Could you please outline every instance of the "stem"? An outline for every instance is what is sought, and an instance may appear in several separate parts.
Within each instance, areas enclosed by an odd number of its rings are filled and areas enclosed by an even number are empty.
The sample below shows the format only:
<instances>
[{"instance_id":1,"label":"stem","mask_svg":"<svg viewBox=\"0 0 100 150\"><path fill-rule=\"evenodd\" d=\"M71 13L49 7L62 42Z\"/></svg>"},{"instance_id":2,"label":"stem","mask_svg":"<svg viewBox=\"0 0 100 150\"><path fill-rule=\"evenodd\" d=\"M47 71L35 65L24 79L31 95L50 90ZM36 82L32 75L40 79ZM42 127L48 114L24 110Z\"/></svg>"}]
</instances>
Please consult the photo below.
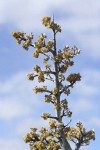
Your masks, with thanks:
<instances>
[{"instance_id":1,"label":"stem","mask_svg":"<svg viewBox=\"0 0 100 150\"><path fill-rule=\"evenodd\" d=\"M55 66L55 70L56 74L55 75L56 81L55 85L56 83L56 87L58 90L56 97L57 99L57 104L60 104L60 99L59 86L59 79L58 74L59 74L58 70L59 66L57 62L55 60L54 64ZM54 29L53 33L54 31L54 57L58 56L57 55L56 44L56 34ZM58 110L57 108L57 113L58 121L61 122L62 120L61 116L61 112L60 107Z\"/></svg>"},{"instance_id":2,"label":"stem","mask_svg":"<svg viewBox=\"0 0 100 150\"><path fill-rule=\"evenodd\" d=\"M80 143L76 144L75 150L79 150L80 148Z\"/></svg>"},{"instance_id":3,"label":"stem","mask_svg":"<svg viewBox=\"0 0 100 150\"><path fill-rule=\"evenodd\" d=\"M56 97L57 98L57 102L58 106L60 103L60 94L61 96L59 89L59 63L55 61L54 63L55 69L55 73L56 71L55 76L56 82L55 83L56 87L58 90ZM66 136L62 128L60 131L60 134L61 138L60 143L64 150L72 150L66 138ZM54 36L54 54L53 52L54 55L54 59L57 55L56 42L56 34L55 29L53 30ZM59 122L62 122L61 112L61 108L58 108L57 111L57 117Z\"/></svg>"}]
</instances>

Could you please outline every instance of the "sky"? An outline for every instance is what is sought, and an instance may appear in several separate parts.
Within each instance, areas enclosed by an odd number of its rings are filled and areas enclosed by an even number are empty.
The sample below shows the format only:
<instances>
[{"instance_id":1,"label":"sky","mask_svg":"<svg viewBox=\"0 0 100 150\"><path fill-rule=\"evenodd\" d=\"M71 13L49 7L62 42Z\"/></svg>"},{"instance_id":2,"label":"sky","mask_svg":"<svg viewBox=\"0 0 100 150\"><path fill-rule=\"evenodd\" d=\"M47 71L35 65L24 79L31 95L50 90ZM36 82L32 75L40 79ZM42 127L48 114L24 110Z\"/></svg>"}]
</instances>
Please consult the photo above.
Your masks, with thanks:
<instances>
[{"instance_id":1,"label":"sky","mask_svg":"<svg viewBox=\"0 0 100 150\"><path fill-rule=\"evenodd\" d=\"M96 134L96 140L91 142L89 146L83 147L82 146L81 150L100 150L100 114L99 110L100 104L100 1L98 0L54 0L40 0L27 0L29 1L21 0L0 0L0 149L5 150L28 150L30 145L23 143L23 138L26 133L29 132L31 127L37 127L48 126L48 122L41 119L41 115L45 110L45 113L49 111L54 111L51 105L48 105L43 102L43 95L34 94L32 90L38 83L37 81L32 82L27 80L27 73L33 71L32 69L35 64L41 64L40 60L35 60L32 56L33 51L32 47L28 52L22 49L21 45L17 45L11 34L14 31L22 31L28 33L33 32L34 36L38 37L37 36L42 33L47 33L50 38L51 36L51 32L41 25L41 18L45 16L53 16L54 13L56 22L60 24L62 28L62 32L58 36L58 40L57 45L59 48L63 48L65 44L71 46L75 45L81 50L81 54L75 58L75 65L69 70L76 73L80 72L82 78L81 82L76 84L74 88L71 92L71 94L68 98L70 110L73 111L72 121L71 125L75 126L75 122L82 121L87 130L94 129ZM52 86L48 81L46 85Z\"/></svg>"}]
</instances>

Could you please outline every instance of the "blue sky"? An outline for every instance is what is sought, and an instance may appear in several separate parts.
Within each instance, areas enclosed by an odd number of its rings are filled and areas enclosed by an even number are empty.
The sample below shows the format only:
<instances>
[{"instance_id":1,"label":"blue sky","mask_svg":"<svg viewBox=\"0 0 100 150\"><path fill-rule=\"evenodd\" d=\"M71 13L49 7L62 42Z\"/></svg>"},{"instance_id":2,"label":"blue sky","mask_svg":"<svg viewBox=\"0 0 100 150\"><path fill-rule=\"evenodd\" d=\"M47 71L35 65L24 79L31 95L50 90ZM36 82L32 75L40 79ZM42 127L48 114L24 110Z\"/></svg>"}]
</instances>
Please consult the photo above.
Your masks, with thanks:
<instances>
[{"instance_id":1,"label":"blue sky","mask_svg":"<svg viewBox=\"0 0 100 150\"><path fill-rule=\"evenodd\" d=\"M23 31L27 33L33 32L36 37L43 32L48 33L49 38L51 33L45 28L41 24L41 18L45 16L52 16L54 12L56 22L58 22L62 27L62 33L59 33L58 38L58 47L63 48L65 44L71 46L76 45L81 51L81 55L75 58L75 65L72 69L73 72L80 72L82 76L82 81L74 86L76 87L72 90L72 94L68 97L70 108L73 112L73 117L72 125L74 126L77 121L82 121L88 130L90 129L94 129L96 133L96 140L91 142L90 146L80 149L85 150L99 150L100 144L100 114L99 110L100 104L100 42L100 0L54 0L40 0L29 0L25 2L25 0L0 0L0 148L3 150L25 150L29 149L28 144L24 144L23 140L23 136L29 131L30 127L36 127L47 126L48 123L40 118L41 114L45 111L46 112L52 110L52 107L44 103L41 95L35 95L32 91L33 87L38 84L36 80L33 84L33 82L28 81L26 77L27 73L32 71L32 69L35 63L39 63L41 62L32 58L33 49L31 48L28 53L22 49L20 45L17 45L11 35L11 31ZM50 86L50 83L46 83Z\"/></svg>"}]
</instances>

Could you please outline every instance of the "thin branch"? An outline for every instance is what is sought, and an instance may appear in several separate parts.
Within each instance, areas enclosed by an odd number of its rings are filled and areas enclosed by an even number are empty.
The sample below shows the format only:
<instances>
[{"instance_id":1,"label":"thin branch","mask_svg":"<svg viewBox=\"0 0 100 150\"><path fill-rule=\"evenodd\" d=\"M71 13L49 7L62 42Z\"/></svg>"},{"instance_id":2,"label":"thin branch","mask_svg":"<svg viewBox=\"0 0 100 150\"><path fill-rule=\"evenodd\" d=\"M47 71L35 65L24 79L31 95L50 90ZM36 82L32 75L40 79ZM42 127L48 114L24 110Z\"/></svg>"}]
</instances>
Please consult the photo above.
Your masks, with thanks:
<instances>
[{"instance_id":1,"label":"thin branch","mask_svg":"<svg viewBox=\"0 0 100 150\"><path fill-rule=\"evenodd\" d=\"M50 116L51 117L47 117L50 118L58 120L58 117Z\"/></svg>"}]
</instances>

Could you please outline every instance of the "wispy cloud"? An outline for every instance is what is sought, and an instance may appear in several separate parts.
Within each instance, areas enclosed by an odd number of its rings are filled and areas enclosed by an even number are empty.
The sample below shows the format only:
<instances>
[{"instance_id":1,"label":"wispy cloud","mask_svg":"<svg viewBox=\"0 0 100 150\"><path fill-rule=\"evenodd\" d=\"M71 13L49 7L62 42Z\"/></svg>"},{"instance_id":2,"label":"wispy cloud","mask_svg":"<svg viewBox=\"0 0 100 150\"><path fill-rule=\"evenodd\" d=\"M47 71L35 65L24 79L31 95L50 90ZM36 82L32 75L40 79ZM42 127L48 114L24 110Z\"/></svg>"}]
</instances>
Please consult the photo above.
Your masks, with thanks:
<instances>
[{"instance_id":1,"label":"wispy cloud","mask_svg":"<svg viewBox=\"0 0 100 150\"><path fill-rule=\"evenodd\" d=\"M41 127L46 127L47 129L49 124L47 120L43 120L42 118L36 118L35 116L32 118L28 118L24 119L20 122L18 124L16 128L17 134L19 135L23 135L28 134L26 133L31 131L30 128L37 128L38 130L39 131Z\"/></svg>"},{"instance_id":2,"label":"wispy cloud","mask_svg":"<svg viewBox=\"0 0 100 150\"><path fill-rule=\"evenodd\" d=\"M89 121L90 126L91 124L95 127L96 127L100 128L100 117L93 116Z\"/></svg>"},{"instance_id":3,"label":"wispy cloud","mask_svg":"<svg viewBox=\"0 0 100 150\"><path fill-rule=\"evenodd\" d=\"M32 113L33 113L33 107L34 109L34 113L38 108L44 104L43 101L38 94L36 94L31 90L37 85L41 87L43 85L49 85L49 88L52 88L53 84L48 81L47 80L46 84L42 83L39 84L37 80L34 80L34 85L33 82L28 80L26 76L25 72L21 72L14 75L4 82L0 82L0 114L0 118L4 119L5 120L14 119L14 118L23 116L28 115ZM38 111L41 111L45 108L42 108L42 109ZM48 110L48 105L47 108Z\"/></svg>"},{"instance_id":4,"label":"wispy cloud","mask_svg":"<svg viewBox=\"0 0 100 150\"><path fill-rule=\"evenodd\" d=\"M73 38L78 41L78 42L81 46L82 49L86 50L86 51L89 55L87 56L91 57L90 56L94 59L96 59L100 57L99 44L100 39L99 35L100 27L100 21L99 17L100 11L100 1L98 0L95 1L91 0L85 1L87 0L82 1L78 0L71 0L73 1L65 0L58 0L52 1L54 0L48 1L44 0L38 1L32 0L24 2L24 0L14 0L16 1L11 0L5 1L7 0L4 0L0 2L0 11L1 9L0 16L0 24L6 24L10 23L15 29L16 30L21 30L26 32L29 31L40 31L41 33L41 24L40 26L41 21L40 21L42 17L47 15L52 16L54 12L56 17L56 21L58 21L62 26L65 35L68 34L67 32L73 33ZM58 12L60 12L59 16L58 17Z\"/></svg>"},{"instance_id":5,"label":"wispy cloud","mask_svg":"<svg viewBox=\"0 0 100 150\"><path fill-rule=\"evenodd\" d=\"M73 112L80 114L79 113L81 114L89 112L87 113L91 112L89 111L95 112L95 110L93 102L91 100L83 99L78 99L80 100L75 100L74 105L72 105L72 108Z\"/></svg>"},{"instance_id":6,"label":"wispy cloud","mask_svg":"<svg viewBox=\"0 0 100 150\"><path fill-rule=\"evenodd\" d=\"M16 101L14 96L14 100L6 98L7 99L3 99L1 100L0 98L0 118L4 120L7 120L22 116L29 113L30 112L30 108L29 110L28 106L26 106L21 102L19 102L19 99L16 99Z\"/></svg>"},{"instance_id":7,"label":"wispy cloud","mask_svg":"<svg viewBox=\"0 0 100 150\"><path fill-rule=\"evenodd\" d=\"M20 73L19 73L14 76L13 76L8 80L2 83L1 81L0 84L0 90L1 88L0 93L0 118L5 119L5 120L8 119L12 119L19 116L19 117L25 115L29 115L27 114L31 113L32 109L32 103L34 106L38 106L39 104L38 100L37 102L37 97L32 91L32 83L28 83L30 82L25 78L25 74L26 73L22 72Z\"/></svg>"},{"instance_id":8,"label":"wispy cloud","mask_svg":"<svg viewBox=\"0 0 100 150\"><path fill-rule=\"evenodd\" d=\"M29 148L29 146L24 144L24 142L17 140L19 139L15 140L11 139L12 140L4 140L0 139L0 148L3 150L19 150L23 149L24 150Z\"/></svg>"},{"instance_id":9,"label":"wispy cloud","mask_svg":"<svg viewBox=\"0 0 100 150\"><path fill-rule=\"evenodd\" d=\"M82 79L80 82L75 85L76 90L73 90L73 92L78 94L78 95L86 97L87 96L89 96L91 99L92 95L94 97L97 95L99 95L99 89L100 75L100 71L92 68L93 69L84 69L81 71Z\"/></svg>"}]
</instances>

